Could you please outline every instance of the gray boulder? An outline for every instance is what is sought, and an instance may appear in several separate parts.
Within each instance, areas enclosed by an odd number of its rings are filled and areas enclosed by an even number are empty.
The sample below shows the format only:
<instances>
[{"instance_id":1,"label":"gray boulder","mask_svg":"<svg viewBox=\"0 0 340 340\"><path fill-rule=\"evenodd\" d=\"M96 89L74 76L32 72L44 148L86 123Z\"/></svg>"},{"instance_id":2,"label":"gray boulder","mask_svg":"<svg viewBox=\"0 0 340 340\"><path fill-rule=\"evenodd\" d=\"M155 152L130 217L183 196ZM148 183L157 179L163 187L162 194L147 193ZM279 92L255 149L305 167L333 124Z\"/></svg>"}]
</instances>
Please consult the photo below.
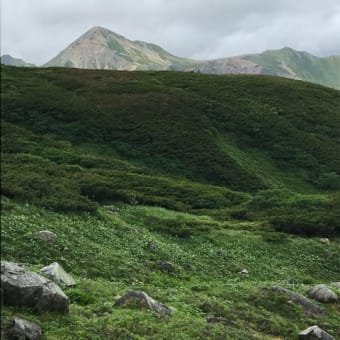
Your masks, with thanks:
<instances>
[{"instance_id":1,"label":"gray boulder","mask_svg":"<svg viewBox=\"0 0 340 340\"><path fill-rule=\"evenodd\" d=\"M269 289L273 292L279 293L285 295L294 303L298 304L302 306L306 314L317 315L323 314L322 310L319 306L314 304L307 299L303 296L290 290L283 288L279 286L274 286Z\"/></svg>"},{"instance_id":2,"label":"gray boulder","mask_svg":"<svg viewBox=\"0 0 340 340\"><path fill-rule=\"evenodd\" d=\"M40 327L36 324L30 321L23 319L15 317L13 321L11 326L7 329L5 329L2 335L3 340L9 339L30 340L38 340L42 339L42 331Z\"/></svg>"},{"instance_id":3,"label":"gray boulder","mask_svg":"<svg viewBox=\"0 0 340 340\"><path fill-rule=\"evenodd\" d=\"M121 306L125 304L133 304L135 303L145 305L149 310L154 311L162 315L169 315L175 312L175 308L169 307L155 300L149 296L149 295L142 291L129 291L129 292L120 298L115 302L114 306Z\"/></svg>"},{"instance_id":4,"label":"gray boulder","mask_svg":"<svg viewBox=\"0 0 340 340\"><path fill-rule=\"evenodd\" d=\"M303 331L299 333L299 339L304 340L335 340L335 338L328 333L317 326L315 325L316 326L312 326Z\"/></svg>"},{"instance_id":5,"label":"gray boulder","mask_svg":"<svg viewBox=\"0 0 340 340\"><path fill-rule=\"evenodd\" d=\"M57 237L57 235L52 232L48 230L42 230L44 231L39 231L34 234L34 237L43 241L46 242L52 243L56 241Z\"/></svg>"},{"instance_id":6,"label":"gray boulder","mask_svg":"<svg viewBox=\"0 0 340 340\"><path fill-rule=\"evenodd\" d=\"M73 277L64 270L61 265L59 265L56 261L48 266L45 267L40 270L40 273L44 276L50 279L55 282L55 283L60 284L67 286L74 286L76 283Z\"/></svg>"},{"instance_id":7,"label":"gray boulder","mask_svg":"<svg viewBox=\"0 0 340 340\"><path fill-rule=\"evenodd\" d=\"M48 310L66 314L69 312L69 302L68 298L59 286L43 277L37 274L24 269L13 263L7 262L1 262L1 278L2 298L4 304L30 307L37 311L41 311Z\"/></svg>"},{"instance_id":8,"label":"gray boulder","mask_svg":"<svg viewBox=\"0 0 340 340\"><path fill-rule=\"evenodd\" d=\"M329 303L335 302L339 300L337 294L325 285L324 284L320 284L315 286L311 288L306 292L307 296L316 300L320 302Z\"/></svg>"}]
</instances>

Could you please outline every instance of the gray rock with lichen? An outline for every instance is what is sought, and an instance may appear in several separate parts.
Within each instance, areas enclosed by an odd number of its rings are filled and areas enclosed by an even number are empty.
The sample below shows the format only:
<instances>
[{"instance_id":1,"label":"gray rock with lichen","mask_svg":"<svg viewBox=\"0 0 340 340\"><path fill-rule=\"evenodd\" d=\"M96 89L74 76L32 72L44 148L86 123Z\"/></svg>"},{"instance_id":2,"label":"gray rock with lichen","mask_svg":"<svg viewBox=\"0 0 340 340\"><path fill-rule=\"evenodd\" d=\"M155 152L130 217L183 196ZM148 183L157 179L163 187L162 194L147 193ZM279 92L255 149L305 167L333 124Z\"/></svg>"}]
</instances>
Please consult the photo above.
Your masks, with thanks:
<instances>
[{"instance_id":1,"label":"gray rock with lichen","mask_svg":"<svg viewBox=\"0 0 340 340\"><path fill-rule=\"evenodd\" d=\"M61 265L56 262L54 262L51 264L41 269L40 272L43 276L45 276L53 281L58 284L61 284L67 286L74 286L76 283L73 277L65 271Z\"/></svg>"},{"instance_id":2,"label":"gray rock with lichen","mask_svg":"<svg viewBox=\"0 0 340 340\"><path fill-rule=\"evenodd\" d=\"M145 305L148 309L156 312L163 315L169 315L175 312L175 308L169 307L155 300L149 296L149 295L142 291L130 291L120 298L115 302L114 306L121 306L125 304L134 303Z\"/></svg>"},{"instance_id":3,"label":"gray rock with lichen","mask_svg":"<svg viewBox=\"0 0 340 340\"><path fill-rule=\"evenodd\" d=\"M43 277L33 272L24 269L18 266L14 263L6 262L1 262L1 283L3 303L6 305L13 305L30 307L38 311L48 310L66 314L69 312L69 302L68 298L59 286Z\"/></svg>"},{"instance_id":4,"label":"gray rock with lichen","mask_svg":"<svg viewBox=\"0 0 340 340\"><path fill-rule=\"evenodd\" d=\"M316 326L312 326L299 333L299 339L304 340L335 340L335 338L328 333L317 326L315 325Z\"/></svg>"},{"instance_id":5,"label":"gray rock with lichen","mask_svg":"<svg viewBox=\"0 0 340 340\"><path fill-rule=\"evenodd\" d=\"M40 327L36 324L30 321L16 317L15 317L12 322L11 326L5 329L3 329L1 336L2 339L7 340L19 339L26 340L41 340L42 338L42 331Z\"/></svg>"},{"instance_id":6,"label":"gray rock with lichen","mask_svg":"<svg viewBox=\"0 0 340 340\"><path fill-rule=\"evenodd\" d=\"M335 302L338 301L338 297L336 293L325 285L324 284L320 284L315 286L311 288L306 292L307 296L316 300L320 302L327 303Z\"/></svg>"}]
</instances>

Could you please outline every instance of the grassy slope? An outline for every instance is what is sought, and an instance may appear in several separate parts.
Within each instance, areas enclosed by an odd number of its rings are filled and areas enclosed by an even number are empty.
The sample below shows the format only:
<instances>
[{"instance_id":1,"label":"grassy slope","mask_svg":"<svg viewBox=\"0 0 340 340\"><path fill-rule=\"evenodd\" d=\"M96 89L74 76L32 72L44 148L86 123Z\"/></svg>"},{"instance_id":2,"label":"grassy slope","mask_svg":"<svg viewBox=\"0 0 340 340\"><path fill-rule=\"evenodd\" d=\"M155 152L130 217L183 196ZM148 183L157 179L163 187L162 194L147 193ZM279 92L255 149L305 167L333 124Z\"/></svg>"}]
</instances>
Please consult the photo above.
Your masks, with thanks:
<instances>
[{"instance_id":1,"label":"grassy slope","mask_svg":"<svg viewBox=\"0 0 340 340\"><path fill-rule=\"evenodd\" d=\"M257 225L250 226L234 222L222 223L210 218L176 213L163 209L138 206L111 206L101 210L99 217L57 214L29 206L20 206L10 202L4 202L2 218L2 256L7 260L29 263L34 271L56 260L76 276L78 286L65 290L71 301L70 316L59 316L52 314L35 315L21 308L3 308L3 324L12 315L19 315L35 321L42 325L47 339L79 339L83 338L100 339L110 338L157 339L275 339L295 339L299 330L316 323L321 325L336 337L339 333L340 311L337 305L324 305L325 315L319 318L312 318L305 315L301 308L290 303L282 296L266 292L263 288L278 284L302 293L312 284L335 281L339 276L339 243L333 242L328 248L317 240L281 235L261 231ZM161 318L154 314L131 307L116 308L112 306L118 295L122 295L129 289L143 289L155 298L177 309L176 314L168 318ZM210 231L196 231L191 238L181 239L157 230L159 225L171 223L177 224L181 221L204 226ZM58 240L53 246L47 246L32 237L33 232L47 228L58 234ZM172 261L177 269L173 275L158 270L160 261ZM226 317L230 322L226 324L208 324L205 319L213 315ZM147 248L148 242L157 243L160 250L155 253ZM245 277L237 273L241 268L248 268L250 275ZM202 311L202 303L210 303L208 311ZM188 262L195 266L191 272L185 269Z\"/></svg>"},{"instance_id":2,"label":"grassy slope","mask_svg":"<svg viewBox=\"0 0 340 340\"><path fill-rule=\"evenodd\" d=\"M12 200L2 202L2 259L28 263L35 270L56 260L77 277L78 287L66 289L71 301L71 313L67 318L51 314L33 315L28 309L3 308L4 324L12 314L25 316L42 324L47 338L174 338L179 339L202 338L269 339L279 336L283 339L294 339L298 331L317 322L335 336L339 335L339 310L337 305L325 306L325 316L317 320L308 318L301 310L278 295L270 295L261 289L277 283L303 293L311 284L338 280L339 274L339 205L339 156L340 92L309 84L270 77L218 76L164 72L137 73L44 69L29 70L5 67L2 71L2 192ZM134 308L111 308L116 296L132 288L145 290L152 296L178 309L175 315L167 320ZM49 229L58 233L58 242L50 248L34 239L31 234L40 229ZM316 240L276 233L275 229L312 235L334 236L329 247ZM161 260L171 260L178 270L172 275L157 270ZM233 322L226 324L206 324L207 315L224 316ZM156 254L146 248L149 240L161 246ZM210 303L210 312L203 312L200 307L205 301ZM237 273L246 267L251 274L245 278ZM194 265L194 271L184 269L188 262ZM48 211L34 206L44 206L59 212Z\"/></svg>"},{"instance_id":3,"label":"grassy slope","mask_svg":"<svg viewBox=\"0 0 340 340\"><path fill-rule=\"evenodd\" d=\"M307 53L295 51L289 48L284 48L284 49L273 51L267 51L260 54L247 56L246 58L262 66L272 74L274 75L289 76L286 68L281 64L283 63L291 69L299 79L316 83L335 88L340 89L340 56L335 56L323 58L316 57Z\"/></svg>"},{"instance_id":4,"label":"grassy slope","mask_svg":"<svg viewBox=\"0 0 340 340\"><path fill-rule=\"evenodd\" d=\"M303 191L307 185L315 186L323 175L340 171L340 147L339 143L340 109L340 92L309 84L267 77L231 76L211 76L171 72L157 73L135 73L49 69L29 70L4 68L2 74L2 103L3 119L38 133L48 133L74 144L85 143L97 144L101 147L105 144L109 153L114 152L122 158L157 169L162 173L186 177L200 182L226 186L235 190L253 192L267 187L264 183L271 170L261 166L261 171L244 166L220 144L236 144L241 151L251 148L263 157L269 157L271 165L278 168L281 173L295 176Z\"/></svg>"}]
</instances>

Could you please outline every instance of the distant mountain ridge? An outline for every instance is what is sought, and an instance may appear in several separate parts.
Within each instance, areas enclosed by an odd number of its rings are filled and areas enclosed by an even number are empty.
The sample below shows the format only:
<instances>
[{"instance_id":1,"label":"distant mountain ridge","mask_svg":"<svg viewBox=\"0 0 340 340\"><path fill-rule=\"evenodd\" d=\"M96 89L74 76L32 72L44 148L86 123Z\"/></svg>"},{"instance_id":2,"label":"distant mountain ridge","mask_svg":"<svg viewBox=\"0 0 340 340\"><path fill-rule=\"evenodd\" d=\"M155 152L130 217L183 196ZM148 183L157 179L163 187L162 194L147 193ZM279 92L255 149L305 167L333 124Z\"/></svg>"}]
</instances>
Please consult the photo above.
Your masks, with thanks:
<instances>
[{"instance_id":1,"label":"distant mountain ridge","mask_svg":"<svg viewBox=\"0 0 340 340\"><path fill-rule=\"evenodd\" d=\"M287 47L277 50L270 50L257 54L251 54L205 61L193 60L174 56L157 45L140 41L132 41L103 27L96 26L92 28L72 43L44 65L44 67L68 67L84 69L124 70L128 71L141 70L172 70L198 72L212 74L260 74L277 76L316 83L333 88L340 89L340 56L334 56L322 58ZM30 64L14 66L35 66Z\"/></svg>"},{"instance_id":2,"label":"distant mountain ridge","mask_svg":"<svg viewBox=\"0 0 340 340\"><path fill-rule=\"evenodd\" d=\"M31 63L27 63L27 62L21 59L12 57L11 55L4 55L2 56L1 57L1 64L12 66L23 67L35 67L35 65Z\"/></svg>"}]
</instances>

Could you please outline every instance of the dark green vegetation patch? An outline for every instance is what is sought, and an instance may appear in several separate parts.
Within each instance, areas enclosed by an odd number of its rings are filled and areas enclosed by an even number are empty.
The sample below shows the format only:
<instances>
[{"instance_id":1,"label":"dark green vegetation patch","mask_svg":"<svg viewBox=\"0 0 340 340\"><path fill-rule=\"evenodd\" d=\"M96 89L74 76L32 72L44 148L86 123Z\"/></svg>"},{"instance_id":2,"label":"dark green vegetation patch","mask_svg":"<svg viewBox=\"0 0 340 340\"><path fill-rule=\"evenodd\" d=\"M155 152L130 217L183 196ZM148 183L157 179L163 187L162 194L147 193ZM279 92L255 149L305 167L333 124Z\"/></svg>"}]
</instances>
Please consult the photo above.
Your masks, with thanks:
<instances>
[{"instance_id":1,"label":"dark green vegetation patch","mask_svg":"<svg viewBox=\"0 0 340 340\"><path fill-rule=\"evenodd\" d=\"M308 83L265 76L214 76L190 73L168 72L136 72L92 71L69 69L27 69L2 66L1 93L2 127L2 193L10 198L62 211L96 211L99 204L119 201L127 203L159 206L174 210L208 214L220 218L266 221L278 230L307 234L333 235L339 232L340 144L340 92Z\"/></svg>"}]
</instances>

